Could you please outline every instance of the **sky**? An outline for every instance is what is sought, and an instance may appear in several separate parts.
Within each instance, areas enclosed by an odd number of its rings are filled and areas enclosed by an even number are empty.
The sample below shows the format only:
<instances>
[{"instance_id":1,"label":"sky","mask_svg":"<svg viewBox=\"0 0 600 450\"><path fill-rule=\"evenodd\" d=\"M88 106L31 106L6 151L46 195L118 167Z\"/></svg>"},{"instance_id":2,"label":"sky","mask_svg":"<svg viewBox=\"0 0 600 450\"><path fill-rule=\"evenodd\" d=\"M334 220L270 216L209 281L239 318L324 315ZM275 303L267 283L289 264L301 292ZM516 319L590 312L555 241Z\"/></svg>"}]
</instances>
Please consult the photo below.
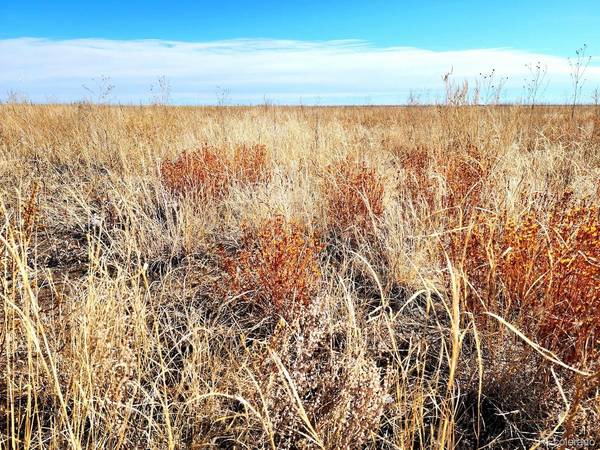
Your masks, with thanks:
<instances>
[{"instance_id":1,"label":"sky","mask_svg":"<svg viewBox=\"0 0 600 450\"><path fill-rule=\"evenodd\" d=\"M537 101L559 103L570 101L572 94L569 57L572 63L576 50L586 44L591 60L583 76L582 101L592 101L592 92L600 83L600 1L506 0L498 4L481 1L245 1L112 1L92 2L70 1L22 1L0 0L0 97L21 97L37 102L67 102L83 100L140 103L165 100L178 104L205 104L224 103L387 104L406 103L409 98L423 102L443 101L445 89L442 77L448 72L457 84L467 79L471 87L479 84L483 101L492 98L497 86L502 86L501 101L527 100L538 61L543 71Z\"/></svg>"}]
</instances>

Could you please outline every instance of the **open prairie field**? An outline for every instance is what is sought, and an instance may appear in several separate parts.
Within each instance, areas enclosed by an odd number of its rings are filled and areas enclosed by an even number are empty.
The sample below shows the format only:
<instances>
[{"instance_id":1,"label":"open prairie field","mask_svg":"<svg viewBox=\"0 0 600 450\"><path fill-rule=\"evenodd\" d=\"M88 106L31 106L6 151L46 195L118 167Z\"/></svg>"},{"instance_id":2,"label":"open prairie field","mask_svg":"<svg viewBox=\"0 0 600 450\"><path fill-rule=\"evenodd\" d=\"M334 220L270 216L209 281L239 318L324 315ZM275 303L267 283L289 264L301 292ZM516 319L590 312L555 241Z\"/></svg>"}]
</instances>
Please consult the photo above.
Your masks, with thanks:
<instances>
[{"instance_id":1,"label":"open prairie field","mask_svg":"<svg viewBox=\"0 0 600 450\"><path fill-rule=\"evenodd\" d=\"M38 105L0 104L0 298L0 449L205 449L230 448L301 449L519 448L594 447L600 439L600 108L537 106L289 107L183 107L169 106Z\"/></svg>"}]
</instances>

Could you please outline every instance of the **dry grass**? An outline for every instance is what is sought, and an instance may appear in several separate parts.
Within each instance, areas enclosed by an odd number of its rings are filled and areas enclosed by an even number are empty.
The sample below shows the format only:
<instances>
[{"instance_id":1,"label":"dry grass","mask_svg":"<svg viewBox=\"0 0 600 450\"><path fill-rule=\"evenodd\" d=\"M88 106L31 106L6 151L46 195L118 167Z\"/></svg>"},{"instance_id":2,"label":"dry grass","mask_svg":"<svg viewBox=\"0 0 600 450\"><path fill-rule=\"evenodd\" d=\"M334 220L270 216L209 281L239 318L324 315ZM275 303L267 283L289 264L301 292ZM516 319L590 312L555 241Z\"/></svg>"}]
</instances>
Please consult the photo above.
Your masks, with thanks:
<instances>
[{"instance_id":1,"label":"dry grass","mask_svg":"<svg viewBox=\"0 0 600 450\"><path fill-rule=\"evenodd\" d=\"M600 199L600 142L597 109L581 107L572 121L569 107L479 106L459 105L401 108L226 107L216 108L0 104L0 256L2 311L0 330L0 449L127 448L392 448L545 448L581 438L600 443Z\"/></svg>"}]
</instances>

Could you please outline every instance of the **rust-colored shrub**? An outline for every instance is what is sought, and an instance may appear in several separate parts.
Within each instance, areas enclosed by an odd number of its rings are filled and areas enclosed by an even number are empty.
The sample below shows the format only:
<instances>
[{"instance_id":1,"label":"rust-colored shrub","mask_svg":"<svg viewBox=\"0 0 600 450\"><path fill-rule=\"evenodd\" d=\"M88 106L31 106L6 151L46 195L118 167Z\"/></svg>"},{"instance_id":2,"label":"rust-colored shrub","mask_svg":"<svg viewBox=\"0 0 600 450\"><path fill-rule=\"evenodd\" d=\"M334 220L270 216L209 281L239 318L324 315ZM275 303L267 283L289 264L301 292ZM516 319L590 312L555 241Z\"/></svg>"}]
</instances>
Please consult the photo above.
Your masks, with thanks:
<instances>
[{"instance_id":1,"label":"rust-colored shrub","mask_svg":"<svg viewBox=\"0 0 600 450\"><path fill-rule=\"evenodd\" d=\"M413 198L424 200L428 207L433 207L436 187L434 186L429 178L429 172L432 161L431 149L423 145L418 145L414 147L399 146L392 149L392 154L394 155L405 175L402 185L400 187L404 193Z\"/></svg>"},{"instance_id":2,"label":"rust-colored shrub","mask_svg":"<svg viewBox=\"0 0 600 450\"><path fill-rule=\"evenodd\" d=\"M472 205L478 203L481 195L481 184L482 178L480 169L475 162L459 158L453 158L449 163L446 169L446 181L448 191L446 197L447 207L456 207L467 208Z\"/></svg>"},{"instance_id":3,"label":"rust-colored shrub","mask_svg":"<svg viewBox=\"0 0 600 450\"><path fill-rule=\"evenodd\" d=\"M519 315L523 324L535 333L539 341L569 360L580 360L597 347L600 336L600 223L597 207L588 205L567 207L564 202L560 202L547 217L542 217L540 213L532 211L518 219L499 220L481 215L475 221L464 241L461 252L455 250L460 247L460 236L450 245L455 248L453 256L467 273L470 284L476 292L469 300L468 307L475 312L485 309L507 315Z\"/></svg>"},{"instance_id":4,"label":"rust-colored shrub","mask_svg":"<svg viewBox=\"0 0 600 450\"><path fill-rule=\"evenodd\" d=\"M518 224L510 223L506 231L506 256L501 260L499 268L509 293L514 296L513 303L518 302L536 316L538 325L538 337L547 345L561 352L570 359L581 356L598 344L597 340L600 336L600 224L597 207L584 207L552 212L545 228L530 214Z\"/></svg>"},{"instance_id":5,"label":"rust-colored shrub","mask_svg":"<svg viewBox=\"0 0 600 450\"><path fill-rule=\"evenodd\" d=\"M401 189L412 198L424 200L427 205L432 208L436 206L436 195L439 190L439 186L429 172L436 172L445 182L445 189L441 198L441 207L452 210L446 213L453 223L457 219L466 220L477 205L481 204L485 181L489 176L491 168L491 162L488 155L477 146L471 143L453 142L449 143L444 154L440 155L432 148L424 145L408 146L397 146L392 149L392 153L406 174Z\"/></svg>"},{"instance_id":6,"label":"rust-colored shrub","mask_svg":"<svg viewBox=\"0 0 600 450\"><path fill-rule=\"evenodd\" d=\"M235 178L240 181L248 184L252 184L267 181L269 177L267 151L266 146L261 144L251 146L245 145L238 146L235 150L231 164Z\"/></svg>"},{"instance_id":7,"label":"rust-colored shrub","mask_svg":"<svg viewBox=\"0 0 600 450\"><path fill-rule=\"evenodd\" d=\"M178 194L199 193L211 198L222 197L227 193L231 175L224 154L220 154L216 149L205 145L197 151L182 154L176 161L164 161L161 166L161 176L165 185L172 191Z\"/></svg>"},{"instance_id":8,"label":"rust-colored shrub","mask_svg":"<svg viewBox=\"0 0 600 450\"><path fill-rule=\"evenodd\" d=\"M38 220L39 212L38 196L39 192L39 183L34 182L27 202L23 205L23 209L21 219L21 231L23 234L23 242L28 245L33 235Z\"/></svg>"},{"instance_id":9,"label":"rust-colored shrub","mask_svg":"<svg viewBox=\"0 0 600 450\"><path fill-rule=\"evenodd\" d=\"M486 159L478 147L472 144L468 144L464 149L449 149L450 153L442 165L442 174L446 181L445 206L449 208L459 208L462 212L464 217L473 211L474 207L478 206L482 200L483 184L489 174L489 168Z\"/></svg>"},{"instance_id":10,"label":"rust-colored shrub","mask_svg":"<svg viewBox=\"0 0 600 450\"><path fill-rule=\"evenodd\" d=\"M246 229L243 236L241 249L234 256L225 256L224 266L228 276L230 292L257 306L267 315L279 315L289 319L300 310L309 306L318 290L321 278L318 260L320 245L307 231L303 226L296 222L286 222L283 217L278 216L273 219L265 221L257 231Z\"/></svg>"},{"instance_id":11,"label":"rust-colored shrub","mask_svg":"<svg viewBox=\"0 0 600 450\"><path fill-rule=\"evenodd\" d=\"M466 294L467 307L470 311L478 313L488 309L499 313L499 306L495 297L497 280L495 277L496 263L495 259L500 252L499 229L497 218L487 214L481 213L471 218L471 223L464 229L451 234L447 252L452 262L463 270L467 276L470 289Z\"/></svg>"},{"instance_id":12,"label":"rust-colored shrub","mask_svg":"<svg viewBox=\"0 0 600 450\"><path fill-rule=\"evenodd\" d=\"M234 181L246 184L252 184L267 181L269 176L266 145L254 145L250 146L244 145L238 146L230 157L226 151L205 145L197 151L183 154L175 161L164 161L161 167L161 175L164 183L172 191L179 194L194 193L200 193L210 198L219 198L226 195Z\"/></svg>"},{"instance_id":13,"label":"rust-colored shrub","mask_svg":"<svg viewBox=\"0 0 600 450\"><path fill-rule=\"evenodd\" d=\"M359 162L349 157L328 166L327 170L328 176L324 189L326 196L328 218L335 227L344 231L352 227L366 228L370 222L372 217L380 217L384 211L384 183L374 168L368 166L363 162Z\"/></svg>"},{"instance_id":14,"label":"rust-colored shrub","mask_svg":"<svg viewBox=\"0 0 600 450\"><path fill-rule=\"evenodd\" d=\"M600 142L600 114L599 116L598 114L593 117L592 122L592 127L591 140L596 143Z\"/></svg>"}]
</instances>

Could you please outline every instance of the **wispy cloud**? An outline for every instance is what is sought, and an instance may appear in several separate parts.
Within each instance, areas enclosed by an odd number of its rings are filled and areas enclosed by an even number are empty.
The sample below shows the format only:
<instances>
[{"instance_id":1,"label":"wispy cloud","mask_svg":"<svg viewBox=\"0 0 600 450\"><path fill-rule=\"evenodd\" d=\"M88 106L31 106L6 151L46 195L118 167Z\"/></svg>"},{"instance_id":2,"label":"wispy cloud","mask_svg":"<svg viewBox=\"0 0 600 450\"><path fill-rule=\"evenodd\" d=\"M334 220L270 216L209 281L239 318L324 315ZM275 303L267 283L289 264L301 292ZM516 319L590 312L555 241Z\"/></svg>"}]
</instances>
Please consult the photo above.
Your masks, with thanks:
<instances>
[{"instance_id":1,"label":"wispy cloud","mask_svg":"<svg viewBox=\"0 0 600 450\"><path fill-rule=\"evenodd\" d=\"M169 81L171 98L176 103L216 103L218 86L228 91L228 100L235 103L257 103L267 99L277 102L296 103L300 101L308 103L403 103L411 90L421 94L423 101L432 101L443 92L442 75L452 70L455 79L476 79L495 70L496 77L507 77L505 95L507 101L521 97L526 78L532 78L527 65L540 62L547 67L547 85L542 98L547 101L566 101L570 91L570 67L567 58L511 49L477 49L457 51L434 51L405 47L378 48L357 40L314 42L283 40L245 39L209 42L184 42L153 40L122 41L97 39L57 40L21 38L0 40L0 96L10 90L26 94L32 101L76 101L91 95L82 85L97 93L100 89L98 78L106 75L115 86L111 100L123 102L147 102L152 98L150 89L162 75ZM587 90L600 85L600 67L595 57L585 74Z\"/></svg>"}]
</instances>

